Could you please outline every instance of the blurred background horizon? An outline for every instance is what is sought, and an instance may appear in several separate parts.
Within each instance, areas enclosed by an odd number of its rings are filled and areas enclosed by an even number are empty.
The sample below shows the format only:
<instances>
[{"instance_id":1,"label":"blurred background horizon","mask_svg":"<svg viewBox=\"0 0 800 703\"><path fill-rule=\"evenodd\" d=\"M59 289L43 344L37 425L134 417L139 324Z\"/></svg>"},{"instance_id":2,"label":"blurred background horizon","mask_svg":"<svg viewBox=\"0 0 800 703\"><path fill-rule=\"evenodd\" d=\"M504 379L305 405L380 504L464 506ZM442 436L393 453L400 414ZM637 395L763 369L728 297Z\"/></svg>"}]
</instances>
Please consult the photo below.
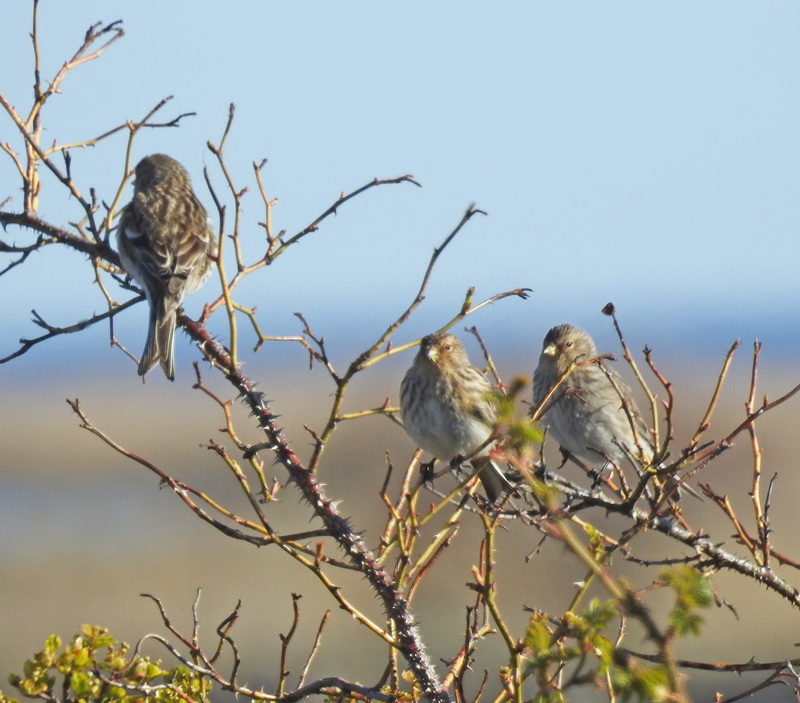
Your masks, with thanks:
<instances>
[{"instance_id":1,"label":"blurred background horizon","mask_svg":"<svg viewBox=\"0 0 800 703\"><path fill-rule=\"evenodd\" d=\"M76 50L90 24L122 19L126 35L97 60L75 69L44 109L45 144L79 142L145 116L163 97L174 95L157 119L193 112L177 129L142 130L134 145L133 162L150 153L167 152L189 169L196 192L216 222L202 167L233 212L222 174L205 142L219 144L231 102L237 107L225 159L238 188L250 188L243 202L242 244L248 264L264 255L263 211L251 164L268 158L262 174L273 208L273 229L294 235L340 197L374 179L411 174L423 185L381 185L353 199L275 263L244 280L234 296L245 307L255 306L265 335L299 335L303 313L339 371L374 342L414 299L430 257L472 202L489 216L475 215L439 258L424 303L392 340L404 344L440 327L457 313L471 285L477 302L511 288L532 288L530 300L508 299L487 307L454 328L476 365L482 365L478 344L463 327L477 325L505 379L533 372L547 329L567 321L588 330L601 350L621 355L611 321L599 311L611 300L637 363L646 344L677 392L679 419L676 442L686 441L701 418L726 352L737 337L741 341L710 437L718 438L742 420L754 339L763 341L758 392L776 398L799 382L800 138L800 5L785 0L764 7L745 3L501 3L480 6L453 2L357 5L234 0L225 5L87 0L79 4L39 3L43 79L49 79ZM68 637L85 621L107 626L128 641L161 626L155 608L137 594L162 595L170 612L187 630L196 587L205 588L201 608L207 633L243 598L242 642L263 659L250 661L250 681L273 681L278 632L287 632L292 612L286 582L302 592L307 645L324 610L335 606L314 581L267 551L232 543L189 514L157 481L83 431L63 399L79 397L87 414L115 439L185 479L230 499L230 479L204 445L224 439L220 412L192 389L197 352L180 333L176 341L177 382L169 384L156 369L142 385L129 358L110 346L107 325L44 343L0 369L0 675L15 671L52 631ZM70 325L106 308L87 261L76 254L51 246L1 277L0 359L43 331L30 321L33 309L52 325ZM715 609L703 638L682 643L686 656L734 661L792 657L798 616L789 606L723 573L714 582L742 619ZM379 535L385 450L403 465L413 449L401 429L381 417L339 427L324 467L325 479L373 545ZM306 457L310 440L302 425L322 426L334 385L295 343L268 343L254 355L255 337L241 320L244 368L273 402L298 453ZM530 565L524 559L540 538L514 526L503 539L509 610L524 627L520 603L557 611L565 606L563 584L581 579L581 571L552 540ZM773 500L774 537L783 552L796 553L797 403L796 397L764 419L765 476L780 475ZM474 553L456 545L417 604L434 657L451 655L458 644ZM7 3L0 31L0 92L25 116L32 102L31 2ZM71 150L73 175L81 191L110 202L122 177L127 135L120 133L91 148ZM396 398L412 349L358 376L344 409L358 411ZM364 677L360 665L375 647L344 614L334 610L331 639L353 648L327 646L319 671ZM746 514L751 460L743 439L702 475ZM40 216L62 227L81 218L80 209L45 172ZM144 344L147 311L141 304L115 318L115 335L137 356ZM22 208L19 178L9 157L0 153L0 202L11 212ZM292 487L282 491L281 525L314 526ZM685 506L693 521L731 540L730 528L707 502ZM0 117L0 140L22 153L22 139L5 112ZM216 295L214 280L184 303L191 316ZM228 388L201 362L204 379L227 399ZM26 244L31 234L9 226L1 240ZM713 697L713 684L697 676L695 700ZM219 313L208 326L224 342L229 334ZM760 700L794 700L789 689L762 693ZM746 688L742 680L714 678L732 692ZM469 545L477 525L465 519L463 544ZM674 545L655 542L655 553L674 552ZM112 295L127 299L109 279Z\"/></svg>"}]
</instances>

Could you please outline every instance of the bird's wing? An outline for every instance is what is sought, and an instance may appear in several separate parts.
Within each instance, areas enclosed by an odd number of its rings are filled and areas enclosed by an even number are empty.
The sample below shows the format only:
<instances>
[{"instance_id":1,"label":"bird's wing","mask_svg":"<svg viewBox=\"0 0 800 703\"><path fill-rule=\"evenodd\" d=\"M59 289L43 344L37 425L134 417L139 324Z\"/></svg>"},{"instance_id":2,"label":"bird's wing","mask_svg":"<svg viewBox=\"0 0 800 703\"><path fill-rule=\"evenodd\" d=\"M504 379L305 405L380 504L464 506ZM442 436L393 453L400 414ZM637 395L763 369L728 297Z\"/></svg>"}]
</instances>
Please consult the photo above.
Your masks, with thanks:
<instances>
[{"instance_id":1,"label":"bird's wing","mask_svg":"<svg viewBox=\"0 0 800 703\"><path fill-rule=\"evenodd\" d=\"M633 425L633 429L638 437L640 443L644 449L649 448L652 453L655 449L649 427L645 421L633 397L631 389L625 381L618 375L614 369L604 362L600 362L610 381L620 396L620 412L624 413L623 400L626 405L630 414L630 419L625 418L629 425L632 420Z\"/></svg>"},{"instance_id":2,"label":"bird's wing","mask_svg":"<svg viewBox=\"0 0 800 703\"><path fill-rule=\"evenodd\" d=\"M489 427L493 428L497 420L497 409L495 403L486 398L492 392L492 386L481 371L473 366L469 366L467 383L461 384L464 391L462 399L470 415L476 418ZM473 390L480 390L477 394L473 394ZM473 400L476 395L480 402Z\"/></svg>"}]
</instances>

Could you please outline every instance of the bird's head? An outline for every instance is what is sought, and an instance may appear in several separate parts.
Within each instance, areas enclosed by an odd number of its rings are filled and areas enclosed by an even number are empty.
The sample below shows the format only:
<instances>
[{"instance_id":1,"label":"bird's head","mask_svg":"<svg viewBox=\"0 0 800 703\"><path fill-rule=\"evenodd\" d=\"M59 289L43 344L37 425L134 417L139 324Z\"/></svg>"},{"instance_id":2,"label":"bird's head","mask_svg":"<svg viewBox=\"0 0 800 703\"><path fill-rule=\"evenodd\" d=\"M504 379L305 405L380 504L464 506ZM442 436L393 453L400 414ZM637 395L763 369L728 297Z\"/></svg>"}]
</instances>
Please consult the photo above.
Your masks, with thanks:
<instances>
[{"instance_id":1,"label":"bird's head","mask_svg":"<svg viewBox=\"0 0 800 703\"><path fill-rule=\"evenodd\" d=\"M446 366L453 363L468 363L467 355L461 343L457 337L449 333L435 333L425 337L421 340L418 358L424 363L431 363L437 366Z\"/></svg>"},{"instance_id":2,"label":"bird's head","mask_svg":"<svg viewBox=\"0 0 800 703\"><path fill-rule=\"evenodd\" d=\"M587 333L569 324L562 324L549 330L543 341L543 348L540 363L547 365L555 365L559 372L563 374L573 363L590 360L598 355L594 342Z\"/></svg>"},{"instance_id":3,"label":"bird's head","mask_svg":"<svg viewBox=\"0 0 800 703\"><path fill-rule=\"evenodd\" d=\"M135 179L134 188L136 192L146 191L165 181L177 179L189 183L190 179L188 173L180 163L165 154L154 154L145 157L138 163L135 169Z\"/></svg>"}]
</instances>

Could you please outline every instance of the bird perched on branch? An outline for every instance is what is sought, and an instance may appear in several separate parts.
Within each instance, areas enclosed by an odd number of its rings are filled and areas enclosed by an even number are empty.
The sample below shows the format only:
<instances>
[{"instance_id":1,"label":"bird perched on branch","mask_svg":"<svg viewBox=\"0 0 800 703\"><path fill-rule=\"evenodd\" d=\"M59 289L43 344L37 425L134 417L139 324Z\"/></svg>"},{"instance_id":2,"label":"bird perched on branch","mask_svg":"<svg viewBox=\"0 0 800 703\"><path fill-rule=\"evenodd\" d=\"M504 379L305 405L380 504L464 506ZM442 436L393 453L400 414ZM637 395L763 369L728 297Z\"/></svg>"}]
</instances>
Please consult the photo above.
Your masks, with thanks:
<instances>
[{"instance_id":1,"label":"bird perched on branch","mask_svg":"<svg viewBox=\"0 0 800 703\"><path fill-rule=\"evenodd\" d=\"M457 337L448 333L434 333L423 338L412 365L403 378L400 397L401 415L407 433L418 446L444 463L456 458L470 458L474 467L480 470L478 475L490 501L495 502L512 486L488 456L489 444L472 456L493 434L497 417L497 410L490 397L491 386L482 372L470 364L466 352Z\"/></svg>"},{"instance_id":2,"label":"bird perched on branch","mask_svg":"<svg viewBox=\"0 0 800 703\"><path fill-rule=\"evenodd\" d=\"M551 328L544 339L543 348L533 379L533 406L540 405L565 373L570 372L552 394L542 422L564 450L588 467L600 470L612 463L621 470L629 457L650 463L655 452L652 436L635 403L630 388L605 361L600 360L580 366L575 365L597 358L598 354L595 344L587 333L569 324L564 324ZM676 482L667 482L675 490Z\"/></svg>"},{"instance_id":3,"label":"bird perched on branch","mask_svg":"<svg viewBox=\"0 0 800 703\"><path fill-rule=\"evenodd\" d=\"M150 306L149 328L146 345L138 368L139 375L143 376L159 362L166 377L174 381L174 337L177 311L184 297L199 288L211 271L212 259L217 253L217 242L204 208L194 194L189 175L182 165L163 153L144 157L135 168L134 198L124 209L117 231L117 240L121 262L125 270L143 289Z\"/></svg>"}]
</instances>

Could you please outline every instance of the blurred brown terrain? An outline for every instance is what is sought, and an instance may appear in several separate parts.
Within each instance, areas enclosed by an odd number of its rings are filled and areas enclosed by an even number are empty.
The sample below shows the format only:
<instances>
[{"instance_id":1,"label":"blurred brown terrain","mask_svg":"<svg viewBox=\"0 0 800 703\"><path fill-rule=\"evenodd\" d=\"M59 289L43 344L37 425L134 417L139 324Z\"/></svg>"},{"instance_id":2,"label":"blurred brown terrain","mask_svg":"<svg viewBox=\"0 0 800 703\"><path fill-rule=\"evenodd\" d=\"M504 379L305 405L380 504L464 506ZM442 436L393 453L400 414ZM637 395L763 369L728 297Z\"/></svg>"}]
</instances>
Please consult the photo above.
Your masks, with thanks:
<instances>
[{"instance_id":1,"label":"blurred brown terrain","mask_svg":"<svg viewBox=\"0 0 800 703\"><path fill-rule=\"evenodd\" d=\"M300 565L274 548L257 548L225 537L195 516L145 468L123 458L80 427L63 399L79 397L87 416L117 442L249 517L232 475L207 446L210 438L230 446L219 407L191 386L194 380L183 346L175 384L169 384L155 371L143 385L131 365L129 373L107 378L76 374L32 385L0 376L0 673L21 672L21 665L54 631L67 639L85 622L108 627L117 638L133 643L147 632L166 633L154 603L139 596L146 592L161 598L175 625L188 634L196 589L203 588L199 608L201 641L214 648L216 626L242 598L241 617L232 632L244 660L239 680L255 687L275 685L281 634L288 632L292 618L291 593L302 594L300 625L290 652L290 684L296 680L325 610L333 612L309 679L332 674L373 685L383 673L385 649L335 604L329 594ZM703 636L680 641L678 655L693 660L734 662L783 660L797 656L799 613L774 594L735 574L717 573L713 579L719 597L732 606L706 610ZM400 472L414 450L399 426L381 416L341 424L326 453L320 478L370 546L376 545L387 516L379 492L385 476L387 450ZM560 615L573 597L572 583L583 580L586 569L553 538L526 560L543 538L536 529L514 523L499 534L496 556L500 602L512 631L521 637L529 616L523 605ZM477 562L481 529L476 515L466 515L457 538L428 575L412 606L434 662L454 656L463 642L465 607L473 603L470 567ZM773 548L800 561L797 521L800 397L793 398L758 422L765 481L778 474L770 505ZM299 354L296 365L271 369L268 361L252 361L247 370L271 401L301 459L308 458L310 437L301 425L322 428L334 389L328 377ZM675 386L677 419L676 450L688 440L702 417L722 360L672 359L663 371ZM698 477L729 497L745 526L754 533L751 499L752 455L747 434ZM344 411L380 406L388 395L396 405L399 380L411 357L408 353L356 378ZM743 420L750 360L744 347L738 353L707 438L718 439ZM703 528L728 549L746 557L734 538L731 524L711 502L685 498L683 512L693 529ZM281 531L299 531L321 526L290 484L267 511ZM763 677L691 674L693 700L712 700L715 689L730 694ZM499 635L490 636L479 649L472 682L477 688L485 667L490 670L489 692L498 692L497 668L506 660ZM797 369L774 365L762 358L759 393L776 398L800 380ZM383 622L379 605L359 576L335 570L331 578L378 623ZM633 541L633 554L657 560L688 553L686 549L654 533ZM617 559L613 568L639 588L648 586L659 572ZM234 403L238 431L251 442L259 441L242 406ZM500 371L507 376L533 368L530 361L503 360ZM226 400L230 389L205 366L204 380ZM671 599L661 590L648 600L662 619ZM787 688L773 688L757 700L793 700ZM800 574L790 567L774 567L790 583L800 583ZM598 513L590 517L613 534L614 519ZM648 644L633 630L626 646L648 650ZM168 653L150 643L145 651L171 665ZM587 690L572 700L596 700L598 692ZM560 469L574 480L586 481L570 466ZM285 480L283 469L272 465L267 474ZM593 595L607 597L597 586Z\"/></svg>"}]
</instances>

